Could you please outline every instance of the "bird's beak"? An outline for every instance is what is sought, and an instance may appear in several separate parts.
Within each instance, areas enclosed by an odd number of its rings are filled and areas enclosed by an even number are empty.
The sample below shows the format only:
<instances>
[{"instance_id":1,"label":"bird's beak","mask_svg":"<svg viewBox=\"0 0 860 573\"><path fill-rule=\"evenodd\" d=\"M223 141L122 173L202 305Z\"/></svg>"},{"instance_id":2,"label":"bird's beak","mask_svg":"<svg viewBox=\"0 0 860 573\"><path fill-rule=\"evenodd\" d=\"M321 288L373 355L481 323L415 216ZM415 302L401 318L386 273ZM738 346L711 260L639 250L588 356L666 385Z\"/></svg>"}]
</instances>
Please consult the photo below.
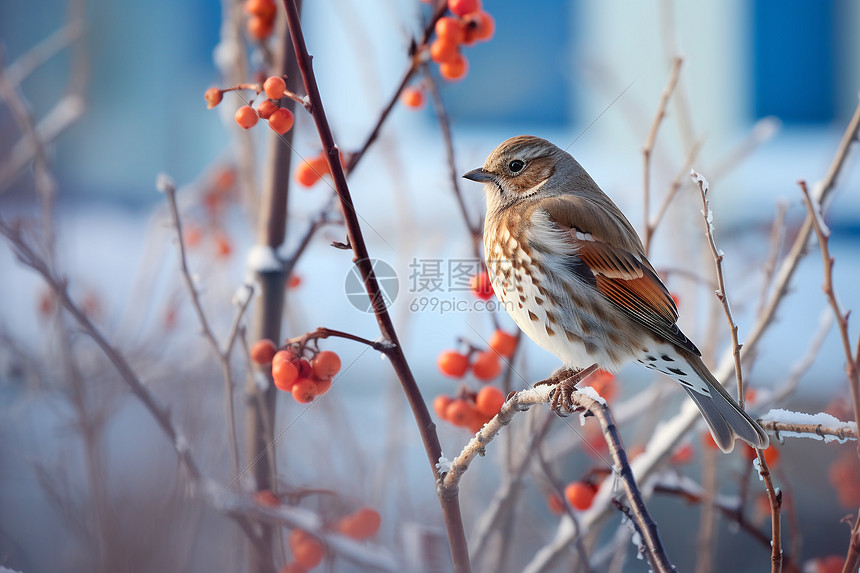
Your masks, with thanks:
<instances>
[{"instance_id":1,"label":"bird's beak","mask_svg":"<svg viewBox=\"0 0 860 573\"><path fill-rule=\"evenodd\" d=\"M495 176L491 173L486 171L482 168L477 168L466 173L462 175L463 178L471 180L477 182L491 182L495 181Z\"/></svg>"}]
</instances>

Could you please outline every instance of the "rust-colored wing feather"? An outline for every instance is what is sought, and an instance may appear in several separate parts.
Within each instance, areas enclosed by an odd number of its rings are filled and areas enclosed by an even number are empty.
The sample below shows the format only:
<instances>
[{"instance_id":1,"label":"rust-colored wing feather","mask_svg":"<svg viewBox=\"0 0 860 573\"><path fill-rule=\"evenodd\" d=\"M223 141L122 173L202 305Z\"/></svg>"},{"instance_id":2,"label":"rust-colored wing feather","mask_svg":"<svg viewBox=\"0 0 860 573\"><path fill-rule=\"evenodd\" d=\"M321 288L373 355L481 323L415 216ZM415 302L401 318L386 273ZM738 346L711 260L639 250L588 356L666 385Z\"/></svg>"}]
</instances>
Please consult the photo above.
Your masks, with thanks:
<instances>
[{"instance_id":1,"label":"rust-colored wing feather","mask_svg":"<svg viewBox=\"0 0 860 573\"><path fill-rule=\"evenodd\" d=\"M601 193L600 201L596 201L590 197L588 201L576 196L564 196L543 200L539 206L549 214L550 220L564 232L565 241L570 241L572 263L577 272L583 272L585 266L594 277L585 277L588 282L594 281L596 288L610 301L638 323L671 342L698 355L699 351L680 331L676 325L678 315L676 306L670 294L643 253L643 249L634 229L609 198Z\"/></svg>"}]
</instances>

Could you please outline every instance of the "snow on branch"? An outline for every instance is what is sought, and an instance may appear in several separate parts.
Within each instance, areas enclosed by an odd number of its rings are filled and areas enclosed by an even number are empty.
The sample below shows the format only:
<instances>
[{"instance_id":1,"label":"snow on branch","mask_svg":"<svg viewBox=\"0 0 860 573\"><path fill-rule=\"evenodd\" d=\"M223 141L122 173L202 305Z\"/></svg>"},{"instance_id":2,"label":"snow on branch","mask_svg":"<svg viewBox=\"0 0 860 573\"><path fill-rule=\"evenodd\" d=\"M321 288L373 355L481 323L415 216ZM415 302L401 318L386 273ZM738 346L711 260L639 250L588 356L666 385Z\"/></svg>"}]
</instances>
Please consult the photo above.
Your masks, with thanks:
<instances>
[{"instance_id":1,"label":"snow on branch","mask_svg":"<svg viewBox=\"0 0 860 573\"><path fill-rule=\"evenodd\" d=\"M829 414L823 412L815 414L791 411L783 409L771 409L758 420L764 430L774 432L777 437L792 437L822 440L827 443L834 441L844 443L849 440L857 440L857 422L844 422Z\"/></svg>"}]
</instances>

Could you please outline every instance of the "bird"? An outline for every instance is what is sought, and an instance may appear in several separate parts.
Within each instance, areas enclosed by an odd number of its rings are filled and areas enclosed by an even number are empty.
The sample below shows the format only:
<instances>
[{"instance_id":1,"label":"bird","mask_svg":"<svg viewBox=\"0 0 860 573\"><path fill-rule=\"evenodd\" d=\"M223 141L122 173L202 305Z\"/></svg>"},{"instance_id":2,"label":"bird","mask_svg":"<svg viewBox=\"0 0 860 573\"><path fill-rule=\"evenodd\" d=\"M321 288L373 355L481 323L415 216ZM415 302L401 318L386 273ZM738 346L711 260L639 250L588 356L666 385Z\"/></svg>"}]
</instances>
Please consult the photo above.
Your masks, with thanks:
<instances>
[{"instance_id":1,"label":"bird","mask_svg":"<svg viewBox=\"0 0 860 573\"><path fill-rule=\"evenodd\" d=\"M633 360L678 382L701 412L717 445L725 453L732 451L737 437L755 448L766 449L770 440L762 428L739 406L704 364L699 350L677 327L678 311L673 298L646 257L641 240L630 222L572 155L548 141L535 136L521 135L504 141L489 156L483 166L465 173L463 178L484 184L486 211L483 234L484 254L494 293L522 331L538 345L562 360L562 367L544 382L559 384L554 391L553 408L566 380L576 383L598 368L614 372ZM567 398L574 387L567 385Z\"/></svg>"}]
</instances>

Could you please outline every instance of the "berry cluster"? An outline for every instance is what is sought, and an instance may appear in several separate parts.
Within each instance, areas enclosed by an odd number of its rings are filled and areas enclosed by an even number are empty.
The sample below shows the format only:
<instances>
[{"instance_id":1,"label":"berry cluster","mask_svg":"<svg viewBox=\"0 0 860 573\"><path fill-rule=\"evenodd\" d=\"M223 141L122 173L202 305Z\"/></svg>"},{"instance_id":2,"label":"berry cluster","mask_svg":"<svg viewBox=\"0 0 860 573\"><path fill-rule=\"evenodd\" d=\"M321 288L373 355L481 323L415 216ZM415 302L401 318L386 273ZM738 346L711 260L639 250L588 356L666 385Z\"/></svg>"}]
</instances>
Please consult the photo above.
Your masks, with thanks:
<instances>
[{"instance_id":1,"label":"berry cluster","mask_svg":"<svg viewBox=\"0 0 860 573\"><path fill-rule=\"evenodd\" d=\"M490 349L482 350L471 346L469 352L465 354L455 350L448 350L441 352L437 359L437 365L442 374L454 378L463 378L470 368L477 379L486 382L496 378L502 371L501 357L508 357L512 356L517 344L517 337L497 329L490 338L489 343Z\"/></svg>"},{"instance_id":2,"label":"berry cluster","mask_svg":"<svg viewBox=\"0 0 860 573\"><path fill-rule=\"evenodd\" d=\"M279 573L304 573L317 566L321 563L326 553L326 549L322 541L309 532L299 529L294 529L289 538L289 546L294 560L281 568ZM363 506L328 523L325 528L356 540L364 540L373 536L379 531L381 524L381 516L377 511L367 506ZM269 490L265 490L254 493L254 498L257 503L265 507L277 507L281 505L281 498Z\"/></svg>"},{"instance_id":3,"label":"berry cluster","mask_svg":"<svg viewBox=\"0 0 860 573\"><path fill-rule=\"evenodd\" d=\"M251 360L260 365L271 364L271 370L274 383L278 389L290 393L298 403L308 403L328 391L331 386L333 377L338 373L341 367L341 360L334 351L316 351L309 360L301 356L306 352L312 352L309 348L297 349L292 346L280 351L272 340L264 339L255 343L250 350Z\"/></svg>"},{"instance_id":4,"label":"berry cluster","mask_svg":"<svg viewBox=\"0 0 860 573\"><path fill-rule=\"evenodd\" d=\"M448 7L453 16L442 16L435 25L436 38L429 47L430 56L433 61L439 64L440 75L446 80L453 81L462 79L468 71L468 62L459 49L462 45L471 46L478 42L491 40L495 30L495 22L491 15L482 9L481 0L449 0Z\"/></svg>"},{"instance_id":5,"label":"berry cluster","mask_svg":"<svg viewBox=\"0 0 860 573\"><path fill-rule=\"evenodd\" d=\"M244 4L244 10L249 16L247 24L247 31L250 36L256 40L261 41L269 37L272 33L274 28L274 24L277 8L274 0L247 0Z\"/></svg>"},{"instance_id":6,"label":"berry cluster","mask_svg":"<svg viewBox=\"0 0 860 573\"><path fill-rule=\"evenodd\" d=\"M462 389L457 396L437 395L433 402L433 408L439 418L459 427L467 428L470 432L475 433L499 412L505 400L503 392L495 386L486 386L476 393Z\"/></svg>"},{"instance_id":7,"label":"berry cluster","mask_svg":"<svg viewBox=\"0 0 860 573\"><path fill-rule=\"evenodd\" d=\"M242 106L235 112L235 119L238 125L245 129L249 129L257 124L259 118L268 121L269 127L282 136L292 128L295 119L293 113L288 109L280 107L280 99L286 95L286 83L282 77L272 76L265 80L262 86L252 85L257 93L265 92L266 98L257 105L256 111L252 106L253 100L247 105ZM247 83L242 86L225 90L214 87L207 89L204 95L208 109L216 106L222 101L224 92L248 87Z\"/></svg>"}]
</instances>

